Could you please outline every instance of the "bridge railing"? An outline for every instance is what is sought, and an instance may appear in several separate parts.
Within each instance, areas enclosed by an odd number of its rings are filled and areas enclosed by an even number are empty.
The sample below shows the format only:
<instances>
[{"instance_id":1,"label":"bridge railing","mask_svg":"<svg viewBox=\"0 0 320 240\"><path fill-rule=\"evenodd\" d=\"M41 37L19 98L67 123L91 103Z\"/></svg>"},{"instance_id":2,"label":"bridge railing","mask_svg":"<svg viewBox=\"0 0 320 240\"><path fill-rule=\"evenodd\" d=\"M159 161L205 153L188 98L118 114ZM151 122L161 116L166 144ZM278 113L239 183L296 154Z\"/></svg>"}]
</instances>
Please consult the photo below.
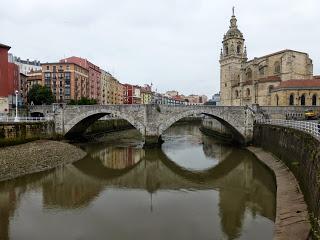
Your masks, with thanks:
<instances>
[{"instance_id":1,"label":"bridge railing","mask_svg":"<svg viewBox=\"0 0 320 240\"><path fill-rule=\"evenodd\" d=\"M292 128L309 133L315 137L320 140L320 123L307 121L284 120L280 119L258 119L257 118L256 123L261 124L265 124L281 126Z\"/></svg>"},{"instance_id":2,"label":"bridge railing","mask_svg":"<svg viewBox=\"0 0 320 240\"><path fill-rule=\"evenodd\" d=\"M14 118L16 117L11 117L3 116L5 117L0 117L0 123L5 123L22 122L44 122L53 120L53 118L51 117L22 117Z\"/></svg>"}]
</instances>

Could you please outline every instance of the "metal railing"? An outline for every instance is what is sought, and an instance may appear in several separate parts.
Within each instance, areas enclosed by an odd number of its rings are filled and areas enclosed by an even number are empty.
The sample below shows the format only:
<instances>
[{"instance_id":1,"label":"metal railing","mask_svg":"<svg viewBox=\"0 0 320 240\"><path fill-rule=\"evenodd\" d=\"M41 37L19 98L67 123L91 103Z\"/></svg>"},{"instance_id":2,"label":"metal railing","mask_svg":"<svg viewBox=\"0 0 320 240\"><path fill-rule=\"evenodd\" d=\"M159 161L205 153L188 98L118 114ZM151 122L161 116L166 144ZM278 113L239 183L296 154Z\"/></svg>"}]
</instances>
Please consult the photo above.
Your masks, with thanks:
<instances>
[{"instance_id":1,"label":"metal railing","mask_svg":"<svg viewBox=\"0 0 320 240\"><path fill-rule=\"evenodd\" d=\"M257 118L256 123L261 124L265 124L282 126L292 128L309 133L315 137L320 140L320 123L307 121L284 120L280 119L258 119Z\"/></svg>"},{"instance_id":2,"label":"metal railing","mask_svg":"<svg viewBox=\"0 0 320 240\"><path fill-rule=\"evenodd\" d=\"M0 117L0 123L6 123L23 122L44 122L53 120L53 118L51 117L22 117L14 118L16 117L11 117L3 116L5 117Z\"/></svg>"}]
</instances>

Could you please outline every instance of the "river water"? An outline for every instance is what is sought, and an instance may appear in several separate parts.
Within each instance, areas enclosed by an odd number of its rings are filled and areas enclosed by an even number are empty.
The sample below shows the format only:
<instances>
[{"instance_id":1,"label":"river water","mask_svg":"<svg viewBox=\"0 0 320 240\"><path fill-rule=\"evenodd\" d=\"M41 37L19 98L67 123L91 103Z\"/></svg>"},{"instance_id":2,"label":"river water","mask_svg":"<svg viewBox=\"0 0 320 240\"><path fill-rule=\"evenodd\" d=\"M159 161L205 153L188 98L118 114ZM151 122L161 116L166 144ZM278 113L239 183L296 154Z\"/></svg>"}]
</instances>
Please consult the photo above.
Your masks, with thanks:
<instances>
[{"instance_id":1,"label":"river water","mask_svg":"<svg viewBox=\"0 0 320 240\"><path fill-rule=\"evenodd\" d=\"M209 137L203 136L196 124L174 125L162 136L165 141L161 149L142 149L141 139L135 130L131 130L109 134L92 143L88 143L81 146L88 152L88 156L74 164L56 169L45 173L35 174L0 184L0 239L120 239L176 240L183 239L272 239L276 209L275 195L276 187L271 173L258 160L245 150L224 145Z\"/></svg>"}]
</instances>

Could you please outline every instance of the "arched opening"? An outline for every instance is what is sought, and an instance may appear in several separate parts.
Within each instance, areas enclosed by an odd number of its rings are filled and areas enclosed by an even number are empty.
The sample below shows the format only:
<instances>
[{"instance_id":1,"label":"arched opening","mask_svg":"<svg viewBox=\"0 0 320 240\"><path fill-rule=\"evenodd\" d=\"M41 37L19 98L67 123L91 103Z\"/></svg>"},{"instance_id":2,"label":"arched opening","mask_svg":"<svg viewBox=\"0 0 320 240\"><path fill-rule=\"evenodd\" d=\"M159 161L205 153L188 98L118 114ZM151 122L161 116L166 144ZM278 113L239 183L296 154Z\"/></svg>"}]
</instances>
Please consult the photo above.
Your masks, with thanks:
<instances>
[{"instance_id":1,"label":"arched opening","mask_svg":"<svg viewBox=\"0 0 320 240\"><path fill-rule=\"evenodd\" d=\"M225 55L228 55L229 53L229 49L227 45L225 47Z\"/></svg>"},{"instance_id":2,"label":"arched opening","mask_svg":"<svg viewBox=\"0 0 320 240\"><path fill-rule=\"evenodd\" d=\"M203 115L215 120L218 122L230 132L232 140L232 142L241 144L242 145L246 144L246 140L244 135L239 131L235 125L237 124L235 123L230 123L220 117L200 110L201 111L194 112L196 111L186 112L181 114L177 116L172 116L174 117L170 118L163 123L159 126L159 131L160 135L161 135L175 123L184 118L195 114L199 115Z\"/></svg>"},{"instance_id":3,"label":"arched opening","mask_svg":"<svg viewBox=\"0 0 320 240\"><path fill-rule=\"evenodd\" d=\"M300 101L300 105L303 106L305 106L306 102L305 103L306 98L305 100L305 95L304 93L301 97Z\"/></svg>"},{"instance_id":4,"label":"arched opening","mask_svg":"<svg viewBox=\"0 0 320 240\"><path fill-rule=\"evenodd\" d=\"M265 69L264 66L259 66L259 72L260 76L263 76L265 71L263 70Z\"/></svg>"},{"instance_id":5,"label":"arched opening","mask_svg":"<svg viewBox=\"0 0 320 240\"><path fill-rule=\"evenodd\" d=\"M294 94L291 94L289 98L289 104L290 106L294 105Z\"/></svg>"},{"instance_id":6,"label":"arched opening","mask_svg":"<svg viewBox=\"0 0 320 240\"><path fill-rule=\"evenodd\" d=\"M248 68L246 72L247 81L248 80L252 80L252 72L251 68Z\"/></svg>"},{"instance_id":7,"label":"arched opening","mask_svg":"<svg viewBox=\"0 0 320 240\"><path fill-rule=\"evenodd\" d=\"M246 90L246 97L250 97L250 89L248 87Z\"/></svg>"},{"instance_id":8,"label":"arched opening","mask_svg":"<svg viewBox=\"0 0 320 240\"><path fill-rule=\"evenodd\" d=\"M238 90L235 90L235 98L239 98L239 94Z\"/></svg>"},{"instance_id":9,"label":"arched opening","mask_svg":"<svg viewBox=\"0 0 320 240\"><path fill-rule=\"evenodd\" d=\"M241 52L241 45L237 45L237 54L239 55Z\"/></svg>"},{"instance_id":10,"label":"arched opening","mask_svg":"<svg viewBox=\"0 0 320 240\"><path fill-rule=\"evenodd\" d=\"M272 86L271 84L268 88L268 93L271 94L271 93L274 88L273 84Z\"/></svg>"},{"instance_id":11,"label":"arched opening","mask_svg":"<svg viewBox=\"0 0 320 240\"><path fill-rule=\"evenodd\" d=\"M276 61L274 65L274 72L275 74L279 74L281 71L281 66L279 61Z\"/></svg>"},{"instance_id":12,"label":"arched opening","mask_svg":"<svg viewBox=\"0 0 320 240\"><path fill-rule=\"evenodd\" d=\"M88 139L92 135L96 135L105 133L109 131L115 130L115 128L121 130L121 128L126 129L137 129L137 134L142 133L142 127L137 125L133 125L131 121L127 117L119 116L115 118L109 117L103 120L102 118L106 116L111 116L112 113L104 112L93 112L91 113L83 114L69 122L65 124L65 138L72 140L80 140L80 141Z\"/></svg>"},{"instance_id":13,"label":"arched opening","mask_svg":"<svg viewBox=\"0 0 320 240\"><path fill-rule=\"evenodd\" d=\"M41 112L33 112L29 115L31 115L31 117L44 117L44 114Z\"/></svg>"},{"instance_id":14,"label":"arched opening","mask_svg":"<svg viewBox=\"0 0 320 240\"><path fill-rule=\"evenodd\" d=\"M312 97L312 105L315 106L317 105L317 96L315 93Z\"/></svg>"},{"instance_id":15,"label":"arched opening","mask_svg":"<svg viewBox=\"0 0 320 240\"><path fill-rule=\"evenodd\" d=\"M277 94L275 97L276 102L276 106L279 106L279 96Z\"/></svg>"}]
</instances>

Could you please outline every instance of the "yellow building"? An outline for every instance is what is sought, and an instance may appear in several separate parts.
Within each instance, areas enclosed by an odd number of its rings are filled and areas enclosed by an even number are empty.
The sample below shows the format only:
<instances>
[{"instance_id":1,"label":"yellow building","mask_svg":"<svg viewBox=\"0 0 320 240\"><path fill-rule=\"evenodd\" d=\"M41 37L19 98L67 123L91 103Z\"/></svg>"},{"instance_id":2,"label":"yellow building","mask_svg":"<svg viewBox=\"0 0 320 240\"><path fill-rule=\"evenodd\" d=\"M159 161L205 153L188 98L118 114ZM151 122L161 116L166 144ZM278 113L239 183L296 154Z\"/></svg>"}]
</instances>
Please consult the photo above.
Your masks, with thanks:
<instances>
[{"instance_id":1,"label":"yellow building","mask_svg":"<svg viewBox=\"0 0 320 240\"><path fill-rule=\"evenodd\" d=\"M152 97L153 95L151 91L146 90L142 88L140 93L141 95L141 104L151 104L152 102Z\"/></svg>"},{"instance_id":2,"label":"yellow building","mask_svg":"<svg viewBox=\"0 0 320 240\"><path fill-rule=\"evenodd\" d=\"M123 85L115 78L109 73L103 70L101 72L101 104L123 104Z\"/></svg>"},{"instance_id":3,"label":"yellow building","mask_svg":"<svg viewBox=\"0 0 320 240\"><path fill-rule=\"evenodd\" d=\"M291 94L289 90L294 85L294 97L293 105L304 103L307 105L312 104L310 98L317 98L312 102L319 105L319 89L318 80L313 77L313 64L307 53L291 50L284 50L266 55L261 57L256 57L251 60L247 61L247 51L244 42L244 37L237 25L237 20L233 12L230 22L229 29L223 38L220 60L220 77L221 105L238 106L245 105L258 104L262 106L273 105L290 105L288 94ZM305 89L305 84L308 84L308 89ZM302 101L299 100L302 96Z\"/></svg>"}]
</instances>

